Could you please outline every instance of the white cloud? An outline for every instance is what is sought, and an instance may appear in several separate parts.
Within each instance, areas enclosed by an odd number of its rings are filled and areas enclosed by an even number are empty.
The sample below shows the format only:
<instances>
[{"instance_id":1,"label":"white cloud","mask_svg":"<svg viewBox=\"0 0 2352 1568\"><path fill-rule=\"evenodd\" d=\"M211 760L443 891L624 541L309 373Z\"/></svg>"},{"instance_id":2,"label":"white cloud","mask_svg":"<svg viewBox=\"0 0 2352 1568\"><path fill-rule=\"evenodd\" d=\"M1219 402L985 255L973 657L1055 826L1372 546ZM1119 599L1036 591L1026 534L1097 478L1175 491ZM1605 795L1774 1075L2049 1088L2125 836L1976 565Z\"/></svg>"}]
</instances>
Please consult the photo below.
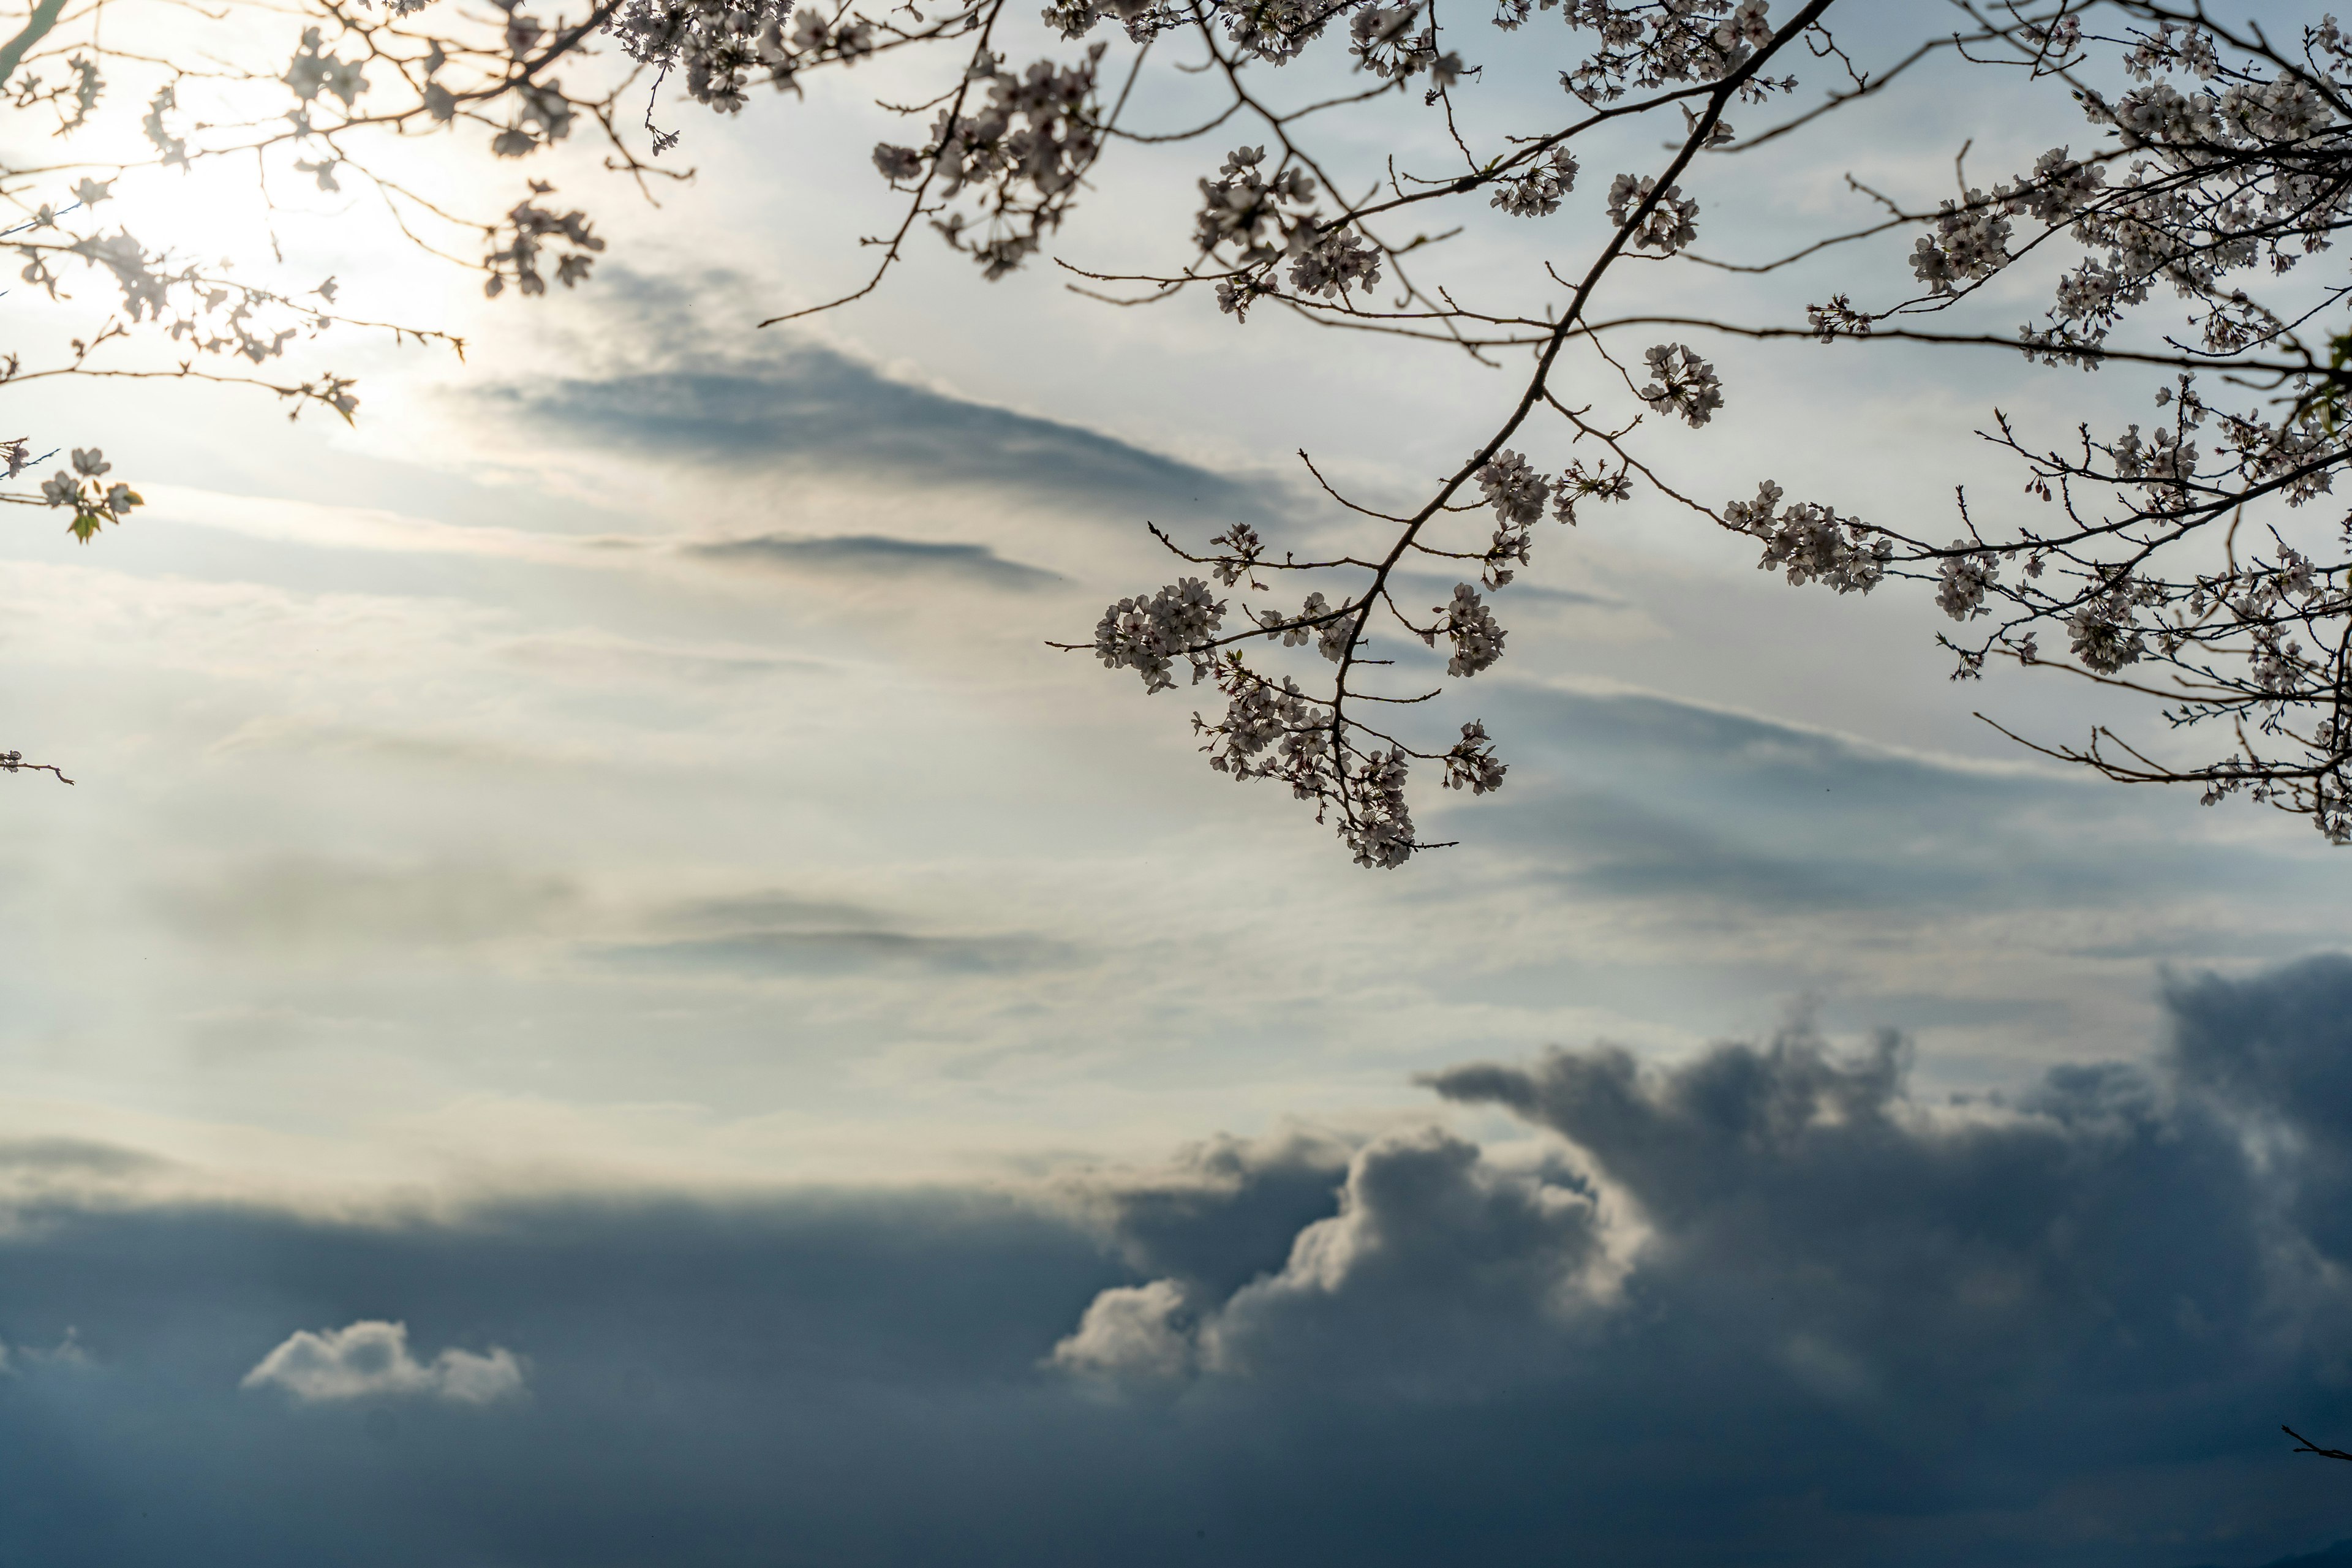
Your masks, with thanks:
<instances>
[{"instance_id":1,"label":"white cloud","mask_svg":"<svg viewBox=\"0 0 2352 1568\"><path fill-rule=\"evenodd\" d=\"M486 1355L446 1348L428 1363L419 1363L410 1352L404 1323L363 1320L320 1334L299 1330L268 1353L241 1382L246 1388L278 1386L304 1402L323 1402L378 1395L426 1395L462 1404L484 1405L520 1394L524 1386L523 1364L509 1350L493 1346Z\"/></svg>"},{"instance_id":2,"label":"white cloud","mask_svg":"<svg viewBox=\"0 0 2352 1568\"><path fill-rule=\"evenodd\" d=\"M1076 1331L1055 1344L1052 1363L1074 1372L1115 1377L1165 1379L1180 1377L1191 1369L1193 1353L1192 1336L1177 1321L1183 1310L1183 1292L1176 1281L1162 1279L1137 1287L1103 1289L1087 1308Z\"/></svg>"}]
</instances>

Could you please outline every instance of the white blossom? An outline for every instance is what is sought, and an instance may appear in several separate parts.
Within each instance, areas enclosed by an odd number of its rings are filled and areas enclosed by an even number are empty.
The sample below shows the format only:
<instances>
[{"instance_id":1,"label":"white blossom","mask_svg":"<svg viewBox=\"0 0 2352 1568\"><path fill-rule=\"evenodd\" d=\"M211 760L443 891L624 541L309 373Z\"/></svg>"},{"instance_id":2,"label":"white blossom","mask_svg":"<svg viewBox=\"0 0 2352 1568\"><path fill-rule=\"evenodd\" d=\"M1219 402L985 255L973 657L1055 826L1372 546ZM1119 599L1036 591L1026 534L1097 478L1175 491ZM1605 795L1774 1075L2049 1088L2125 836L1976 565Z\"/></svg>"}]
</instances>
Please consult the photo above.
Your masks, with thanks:
<instances>
[{"instance_id":1,"label":"white blossom","mask_svg":"<svg viewBox=\"0 0 2352 1568\"><path fill-rule=\"evenodd\" d=\"M1414 847L1414 831L1404 793L1409 772L1409 761L1396 751L1373 752L1350 771L1356 817L1341 826L1341 838L1352 851L1357 865L1376 868L1392 868L1409 858Z\"/></svg>"},{"instance_id":2,"label":"white blossom","mask_svg":"<svg viewBox=\"0 0 2352 1568\"><path fill-rule=\"evenodd\" d=\"M1558 211L1563 196L1572 189L1580 166L1572 152L1563 143L1553 147L1531 168L1501 183L1489 204L1513 216L1548 216Z\"/></svg>"},{"instance_id":3,"label":"white blossom","mask_svg":"<svg viewBox=\"0 0 2352 1568\"><path fill-rule=\"evenodd\" d=\"M1540 520L1549 491L1549 480L1535 471L1520 453L1504 448L1478 468L1475 477L1486 500L1506 524L1522 528Z\"/></svg>"},{"instance_id":4,"label":"white blossom","mask_svg":"<svg viewBox=\"0 0 2352 1568\"><path fill-rule=\"evenodd\" d=\"M1440 628L1454 650L1446 667L1449 676L1469 678L1492 666L1501 658L1507 633L1496 621L1475 588L1466 584L1457 584L1448 603L1435 608L1442 620Z\"/></svg>"},{"instance_id":5,"label":"white blossom","mask_svg":"<svg viewBox=\"0 0 2352 1568\"><path fill-rule=\"evenodd\" d=\"M1722 385L1712 365L1685 344L1656 345L1646 352L1645 360L1652 380L1638 392L1643 400L1657 409L1680 415L1694 429L1707 425L1714 412L1723 406Z\"/></svg>"},{"instance_id":6,"label":"white blossom","mask_svg":"<svg viewBox=\"0 0 2352 1568\"><path fill-rule=\"evenodd\" d=\"M1495 756L1491 742L1482 721L1471 721L1461 726L1461 739L1444 754L1445 787L1458 789L1468 788L1475 796L1499 789L1508 768Z\"/></svg>"},{"instance_id":7,"label":"white blossom","mask_svg":"<svg viewBox=\"0 0 2352 1568\"><path fill-rule=\"evenodd\" d=\"M1765 481L1753 502L1732 501L1723 511L1727 524L1761 538L1765 545L1759 569L1782 571L1792 586L1820 582L1841 593L1868 592L1882 581L1894 552L1891 542L1866 530L1857 520L1839 518L1830 508L1812 501L1780 506L1783 493L1778 484Z\"/></svg>"},{"instance_id":8,"label":"white blossom","mask_svg":"<svg viewBox=\"0 0 2352 1568\"><path fill-rule=\"evenodd\" d=\"M1938 570L1937 605L1952 620L1963 622L1986 613L1983 605L1988 591L1998 578L1998 559L1990 552L1968 549L1969 541L1955 540L1951 549L1969 552L1946 557Z\"/></svg>"},{"instance_id":9,"label":"white blossom","mask_svg":"<svg viewBox=\"0 0 2352 1568\"><path fill-rule=\"evenodd\" d=\"M1971 188L1963 203L1943 202L1932 233L1918 237L1912 258L1913 274L1935 294L1951 293L1959 283L1985 279L2007 263L2011 226L2000 199Z\"/></svg>"},{"instance_id":10,"label":"white blossom","mask_svg":"<svg viewBox=\"0 0 2352 1568\"><path fill-rule=\"evenodd\" d=\"M2071 651L2089 670L2110 675L2140 659L2147 652L2143 632L2136 626L2128 599L2118 594L2109 594L2087 603L2068 620Z\"/></svg>"},{"instance_id":11,"label":"white blossom","mask_svg":"<svg viewBox=\"0 0 2352 1568\"><path fill-rule=\"evenodd\" d=\"M1195 684L1207 673L1207 659L1199 646L1219 630L1225 607L1200 579L1188 577L1157 591L1148 599L1129 596L1108 607L1095 630L1095 651L1108 668L1136 668L1150 692L1171 688L1174 683L1169 673L1174 660L1182 657L1191 663Z\"/></svg>"},{"instance_id":12,"label":"white blossom","mask_svg":"<svg viewBox=\"0 0 2352 1568\"><path fill-rule=\"evenodd\" d=\"M1328 297L1376 287L1380 279L1381 259L1377 247L1359 235L1337 228L1312 232L1304 226L1291 229L1289 278L1293 288L1302 294Z\"/></svg>"},{"instance_id":13,"label":"white blossom","mask_svg":"<svg viewBox=\"0 0 2352 1568\"><path fill-rule=\"evenodd\" d=\"M1678 185L1668 184L1661 193L1654 177L1621 174L1612 180L1607 208L1611 222L1623 228L1636 211L1656 192L1658 199L1630 235L1629 243L1635 247L1654 248L1668 255L1680 250L1696 239L1695 220L1698 211L1696 201L1681 196Z\"/></svg>"}]
</instances>

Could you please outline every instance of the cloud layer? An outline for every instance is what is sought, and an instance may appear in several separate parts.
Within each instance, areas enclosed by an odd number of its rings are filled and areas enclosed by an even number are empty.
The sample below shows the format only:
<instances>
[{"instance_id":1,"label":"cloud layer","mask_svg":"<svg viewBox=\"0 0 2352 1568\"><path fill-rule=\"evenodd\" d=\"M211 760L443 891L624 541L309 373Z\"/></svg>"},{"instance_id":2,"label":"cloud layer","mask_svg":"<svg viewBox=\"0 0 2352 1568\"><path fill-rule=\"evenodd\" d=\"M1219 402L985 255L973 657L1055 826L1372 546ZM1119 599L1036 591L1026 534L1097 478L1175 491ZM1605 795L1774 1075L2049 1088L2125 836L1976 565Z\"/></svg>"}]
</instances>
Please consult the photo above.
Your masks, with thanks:
<instances>
[{"instance_id":1,"label":"cloud layer","mask_svg":"<svg viewBox=\"0 0 2352 1568\"><path fill-rule=\"evenodd\" d=\"M1801 1028L1652 1067L1605 1046L1444 1070L1430 1085L1468 1120L1346 1139L1306 1131L1200 1143L1160 1168L1073 1171L1034 1195L807 1194L727 1203L565 1198L356 1224L257 1209L19 1199L0 1246L0 1325L14 1343L74 1343L77 1355L13 1358L0 1396L0 1561L572 1564L793 1563L1413 1563L1576 1556L1663 1563L2154 1568L2264 1563L2332 1540L2346 1478L2286 1452L2282 1419L2325 1440L2352 1436L2352 1239L2342 1224L2352 1121L2352 959L2324 958L2255 977L2179 980L2154 1064L2075 1063L2005 1099L1921 1097L1897 1037L1840 1050Z\"/></svg>"}]
</instances>

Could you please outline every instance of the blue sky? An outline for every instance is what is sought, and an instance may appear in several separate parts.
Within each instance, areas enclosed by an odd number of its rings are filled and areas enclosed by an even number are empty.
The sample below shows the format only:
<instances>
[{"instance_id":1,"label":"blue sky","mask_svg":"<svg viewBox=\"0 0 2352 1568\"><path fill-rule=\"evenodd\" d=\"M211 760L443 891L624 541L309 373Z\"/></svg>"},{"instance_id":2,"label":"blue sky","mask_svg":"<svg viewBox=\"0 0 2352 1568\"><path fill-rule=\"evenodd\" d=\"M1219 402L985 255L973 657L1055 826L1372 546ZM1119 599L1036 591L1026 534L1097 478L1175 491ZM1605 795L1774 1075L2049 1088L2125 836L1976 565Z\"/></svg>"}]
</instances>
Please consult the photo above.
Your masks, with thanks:
<instances>
[{"instance_id":1,"label":"blue sky","mask_svg":"<svg viewBox=\"0 0 2352 1568\"><path fill-rule=\"evenodd\" d=\"M1171 574L1142 523L1198 540L1237 520L1302 548L1337 536L1291 450L1374 496L1401 495L1476 441L1498 378L1190 304L1111 312L1034 273L991 288L927 252L870 308L786 332L748 327L855 268L873 112L828 88L692 131L704 175L656 215L609 203L615 257L575 296L493 308L289 219L290 253L468 332L468 363L339 342L368 400L349 432L225 395L68 389L43 416L106 447L152 504L87 549L26 512L0 538L6 741L77 778L0 780L0 1563L1412 1563L1638 1554L1667 1563L2255 1564L2351 1535L2334 1468L2285 1456L2276 1425L2352 1437L2341 1354L2352 973L2340 864L2298 824L2054 773L1969 716L2078 733L2081 694L2013 675L1953 688L1924 593L1840 600L1756 573L1749 551L1642 506L1542 536L1535 570L1499 597L1513 654L1471 693L1514 768L1501 795L1424 809L1454 848L1387 876L1359 872L1296 802L1213 775L1192 748L1188 700L1044 647ZM1987 409L2137 408L2145 388L1805 350L1793 359L1726 349L1727 414L1666 444L1729 495L1769 470L1862 511L1946 505L1955 482L2012 488L1968 436ZM1828 211L1843 168L1935 186L1969 133L1991 160L2048 143L1960 95L1719 192L1727 224ZM1065 247L1089 261L1164 244L1198 159L1156 153L1075 220ZM1465 266L1502 275L1594 219L1593 203Z\"/></svg>"}]
</instances>

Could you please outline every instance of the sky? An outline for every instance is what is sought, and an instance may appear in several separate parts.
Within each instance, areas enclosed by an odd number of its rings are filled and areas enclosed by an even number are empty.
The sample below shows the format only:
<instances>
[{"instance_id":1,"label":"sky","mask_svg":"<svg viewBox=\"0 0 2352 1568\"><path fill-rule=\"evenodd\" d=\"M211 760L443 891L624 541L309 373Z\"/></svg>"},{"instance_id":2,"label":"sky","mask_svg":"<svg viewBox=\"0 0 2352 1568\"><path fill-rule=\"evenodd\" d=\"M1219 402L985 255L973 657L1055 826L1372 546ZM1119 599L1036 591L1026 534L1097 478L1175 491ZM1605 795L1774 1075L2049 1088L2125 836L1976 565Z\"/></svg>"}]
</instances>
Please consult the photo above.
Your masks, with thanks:
<instances>
[{"instance_id":1,"label":"sky","mask_svg":"<svg viewBox=\"0 0 2352 1568\"><path fill-rule=\"evenodd\" d=\"M149 504L89 547L24 508L0 531L0 740L69 773L0 778L0 1562L418 1564L1654 1562L2253 1568L2351 1538L2352 1468L2290 1455L2277 1426L2351 1439L2352 978L2342 859L2297 822L2057 772L1974 718L2069 740L2103 711L2051 678L1953 685L1916 586L1841 599L1756 572L1752 550L1643 502L1540 533L1533 569L1496 598L1511 656L1457 697L1512 764L1499 795L1420 795L1424 828L1459 846L1370 874L1296 801L1213 774L1192 748L1191 700L1045 646L1177 574L1143 524L1196 542L1237 521L1302 551L1349 536L1292 453L1373 501L1405 500L1492 429L1509 373L1184 300L1125 311L1075 296L1044 267L992 285L929 247L859 307L782 330L753 323L856 285L880 205L861 149L888 131L884 71L684 126L698 176L651 207L576 163L556 167L613 241L586 287L517 301L385 241L361 202L303 198L274 219L289 272L338 276L352 311L462 331L467 358L339 330L303 352L361 381L350 429L224 390L58 383L11 408L63 444L100 442ZM1866 516L1921 515L2017 486L1970 435L1994 406L2042 422L2143 418L2147 385L1972 360L1719 344L1727 408L1657 448L1725 500L1768 477ZM1960 75L1767 163L1693 175L1707 226L1755 253L1858 212L1842 175L1940 193L1958 142L2003 173L2082 130ZM1139 151L1056 239L1075 265L1118 271L1181 246L1205 147ZM1602 159L1549 228L1478 219L1457 246L1462 288L1514 289L1598 233ZM1638 303L1782 310L1823 277L1901 277L1904 237L1787 284L1662 269ZM252 249L252 205L228 172L126 190L124 219ZM1532 102L1555 66L1500 56L1479 113ZM74 318L18 289L0 319L34 337ZM1915 14L1887 6L1847 42L1891 54ZM427 150L487 195L509 176Z\"/></svg>"}]
</instances>

